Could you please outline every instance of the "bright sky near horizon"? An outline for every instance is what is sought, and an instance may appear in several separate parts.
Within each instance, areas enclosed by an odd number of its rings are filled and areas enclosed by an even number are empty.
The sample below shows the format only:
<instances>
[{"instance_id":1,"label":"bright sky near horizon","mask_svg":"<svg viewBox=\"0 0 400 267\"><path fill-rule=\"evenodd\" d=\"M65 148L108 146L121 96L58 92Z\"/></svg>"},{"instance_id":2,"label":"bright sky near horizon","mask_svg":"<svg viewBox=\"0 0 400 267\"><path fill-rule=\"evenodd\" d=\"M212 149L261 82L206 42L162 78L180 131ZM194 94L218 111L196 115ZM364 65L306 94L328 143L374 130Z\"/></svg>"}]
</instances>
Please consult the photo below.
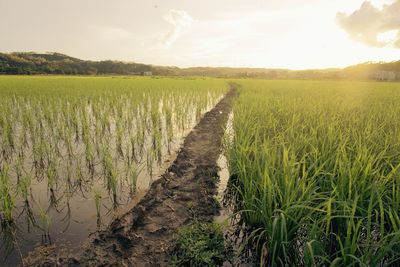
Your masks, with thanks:
<instances>
[{"instance_id":1,"label":"bright sky near horizon","mask_svg":"<svg viewBox=\"0 0 400 267\"><path fill-rule=\"evenodd\" d=\"M161 65L173 65L182 67L197 66L268 67L297 69L316 68L342 67L367 61L387 61L400 60L400 0L237 0L118 0L114 1L102 0L0 0L0 52L26 51L47 52L58 52L83 59L98 60L108 59L138 62Z\"/></svg>"}]
</instances>

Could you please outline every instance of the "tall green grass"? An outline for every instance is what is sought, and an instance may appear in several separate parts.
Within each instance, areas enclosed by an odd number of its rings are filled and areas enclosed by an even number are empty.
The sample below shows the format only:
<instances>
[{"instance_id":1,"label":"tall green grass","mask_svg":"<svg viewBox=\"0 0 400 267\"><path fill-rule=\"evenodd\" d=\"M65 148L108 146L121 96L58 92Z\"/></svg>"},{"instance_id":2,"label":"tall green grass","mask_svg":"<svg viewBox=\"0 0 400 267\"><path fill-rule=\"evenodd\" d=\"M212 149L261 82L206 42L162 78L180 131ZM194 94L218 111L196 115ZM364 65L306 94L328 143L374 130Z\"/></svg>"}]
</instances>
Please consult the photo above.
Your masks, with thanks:
<instances>
[{"instance_id":1,"label":"tall green grass","mask_svg":"<svg viewBox=\"0 0 400 267\"><path fill-rule=\"evenodd\" d=\"M393 266L400 265L400 83L390 83L288 81L240 81L242 87L239 98L234 107L233 138L227 145L227 155L238 209L243 211L241 217L249 231L249 239L253 248L257 250L261 265L282 266Z\"/></svg>"}]
</instances>

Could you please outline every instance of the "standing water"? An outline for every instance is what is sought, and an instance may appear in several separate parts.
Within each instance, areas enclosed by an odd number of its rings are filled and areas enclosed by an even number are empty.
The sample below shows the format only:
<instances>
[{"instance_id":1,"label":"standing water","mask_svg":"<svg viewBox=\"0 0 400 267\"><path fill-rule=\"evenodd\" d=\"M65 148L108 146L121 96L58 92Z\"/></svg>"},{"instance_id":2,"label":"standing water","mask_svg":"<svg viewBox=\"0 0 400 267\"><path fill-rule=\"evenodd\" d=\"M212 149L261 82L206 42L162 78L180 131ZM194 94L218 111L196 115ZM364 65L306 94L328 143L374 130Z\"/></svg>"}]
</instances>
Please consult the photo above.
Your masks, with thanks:
<instances>
[{"instance_id":1,"label":"standing water","mask_svg":"<svg viewBox=\"0 0 400 267\"><path fill-rule=\"evenodd\" d=\"M9 92L0 90L4 96L0 102L0 109L3 114L0 118L0 194L1 245L0 250L2 261L0 266L14 266L21 262L22 257L39 245L55 245L57 249L72 250L78 248L78 244L87 238L89 234L108 225L113 218L137 202L145 193L151 183L160 176L173 160L185 136L196 124L204 113L212 108L223 95L223 90L189 89L185 90L169 88L164 91L149 89L95 89L87 88L86 92L75 89L83 86L84 80L75 81L74 78L62 78L64 86L72 80L77 83L73 89L58 92L64 96L55 95L52 88L47 91L39 78L25 78L40 80L37 90L42 90L42 95L26 95L31 89L33 80L28 83L30 87L18 95L16 90ZM91 83L105 80L92 78L85 82ZM115 86L119 81L110 81L109 86ZM133 81L126 81L130 86Z\"/></svg>"}]
</instances>

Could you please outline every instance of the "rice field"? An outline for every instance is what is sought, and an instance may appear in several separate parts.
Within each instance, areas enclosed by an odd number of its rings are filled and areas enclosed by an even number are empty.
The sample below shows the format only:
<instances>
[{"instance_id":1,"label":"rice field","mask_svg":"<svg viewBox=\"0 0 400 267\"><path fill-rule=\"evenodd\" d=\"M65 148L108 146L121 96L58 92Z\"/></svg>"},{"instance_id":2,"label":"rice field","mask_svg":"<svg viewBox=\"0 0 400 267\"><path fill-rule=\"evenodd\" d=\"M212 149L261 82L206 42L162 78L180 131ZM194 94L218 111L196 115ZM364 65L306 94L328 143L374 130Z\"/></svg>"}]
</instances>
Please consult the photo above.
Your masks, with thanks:
<instances>
[{"instance_id":1,"label":"rice field","mask_svg":"<svg viewBox=\"0 0 400 267\"><path fill-rule=\"evenodd\" d=\"M247 234L244 245L255 252L257 264L264 266L398 266L400 262L400 102L400 83L304 81L235 80L240 88L227 128L225 144L225 153L230 174L229 194ZM184 138L206 111L210 110L228 90L228 82L224 79L135 77L0 76L0 253L6 261L0 264L14 265L38 244L56 244L65 249L73 248L91 233L108 224L114 216L136 201L172 161Z\"/></svg>"},{"instance_id":2,"label":"rice field","mask_svg":"<svg viewBox=\"0 0 400 267\"><path fill-rule=\"evenodd\" d=\"M270 81L242 80L240 94L233 109L233 138L227 140L226 149L235 203L248 232L248 245L256 250L260 265L277 266L399 266L400 262L400 83L305 81Z\"/></svg>"},{"instance_id":3,"label":"rice field","mask_svg":"<svg viewBox=\"0 0 400 267\"><path fill-rule=\"evenodd\" d=\"M228 89L226 81L212 79L200 79L116 77L75 77L1 76L0 81L0 187L1 255L11 264L38 244L62 244L70 248L86 238L88 234L108 223L119 208L131 202L137 194L145 190L174 156L184 137L200 119L202 115L216 104Z\"/></svg>"}]
</instances>

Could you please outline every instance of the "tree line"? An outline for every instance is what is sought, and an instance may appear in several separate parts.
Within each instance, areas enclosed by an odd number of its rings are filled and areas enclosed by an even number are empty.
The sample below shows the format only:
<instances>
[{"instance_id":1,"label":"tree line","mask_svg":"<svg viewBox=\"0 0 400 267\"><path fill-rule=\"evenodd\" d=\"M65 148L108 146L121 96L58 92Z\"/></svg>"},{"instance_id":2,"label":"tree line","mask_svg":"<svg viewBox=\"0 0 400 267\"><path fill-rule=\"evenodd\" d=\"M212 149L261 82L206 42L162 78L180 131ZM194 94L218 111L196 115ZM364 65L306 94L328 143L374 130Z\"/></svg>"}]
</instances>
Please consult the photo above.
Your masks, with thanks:
<instances>
[{"instance_id":1,"label":"tree line","mask_svg":"<svg viewBox=\"0 0 400 267\"><path fill-rule=\"evenodd\" d=\"M88 61L75 58L58 53L45 53L41 54L37 53L19 53L18 52L8 54L4 53L0 53L0 73L5 74L55 74L78 75L116 74L133 75L151 71L152 67L148 65L136 63L128 63L117 61L108 60L102 61Z\"/></svg>"},{"instance_id":2,"label":"tree line","mask_svg":"<svg viewBox=\"0 0 400 267\"><path fill-rule=\"evenodd\" d=\"M213 67L204 67L182 68L167 66L157 66L131 62L126 62L109 60L95 61L83 60L58 53L13 52L15 53L0 53L0 74L42 74L75 75L154 75L177 76L202 76L209 77L242 78L281 79L312 79L335 80L355 79L368 80L400 80L400 61L395 61L387 63L383 62L369 62L340 69L305 70L297 71L285 69L247 68Z\"/></svg>"}]
</instances>

